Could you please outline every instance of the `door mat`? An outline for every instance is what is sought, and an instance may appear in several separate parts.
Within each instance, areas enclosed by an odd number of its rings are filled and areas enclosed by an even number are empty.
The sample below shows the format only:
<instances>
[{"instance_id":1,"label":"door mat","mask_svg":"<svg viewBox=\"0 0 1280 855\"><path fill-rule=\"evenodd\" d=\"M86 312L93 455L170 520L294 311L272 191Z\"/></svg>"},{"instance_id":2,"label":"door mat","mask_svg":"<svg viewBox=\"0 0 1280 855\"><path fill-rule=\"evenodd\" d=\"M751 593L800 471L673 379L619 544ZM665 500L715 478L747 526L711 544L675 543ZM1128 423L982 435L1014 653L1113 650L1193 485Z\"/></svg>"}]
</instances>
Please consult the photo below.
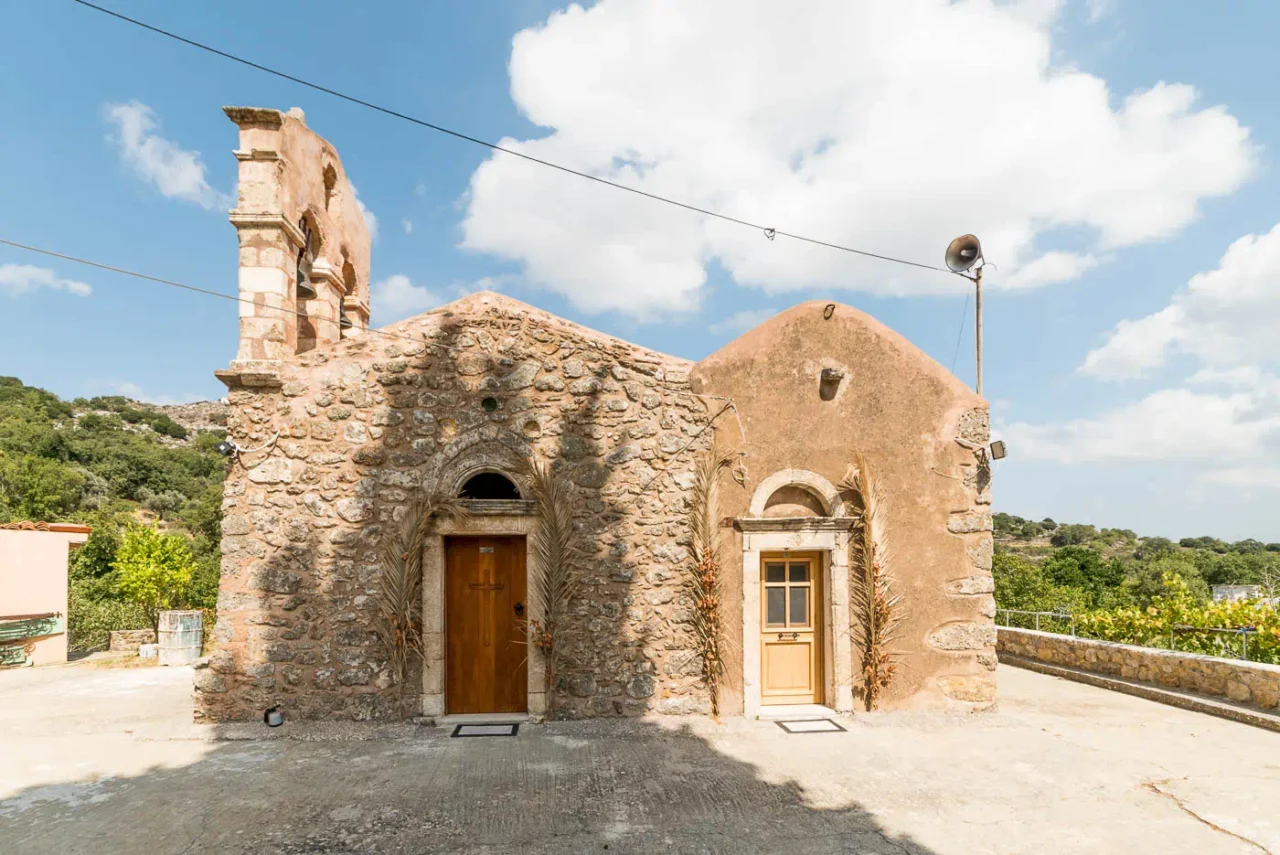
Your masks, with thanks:
<instances>
[{"instance_id":1,"label":"door mat","mask_svg":"<svg viewBox=\"0 0 1280 855\"><path fill-rule=\"evenodd\" d=\"M496 724L477 723L473 724L458 724L450 737L482 737L505 736L516 736L518 733L519 723L502 723Z\"/></svg>"},{"instance_id":2,"label":"door mat","mask_svg":"<svg viewBox=\"0 0 1280 855\"><path fill-rule=\"evenodd\" d=\"M789 734L844 732L846 730L834 721L829 719L806 719L804 720L782 720L776 721L777 725Z\"/></svg>"}]
</instances>

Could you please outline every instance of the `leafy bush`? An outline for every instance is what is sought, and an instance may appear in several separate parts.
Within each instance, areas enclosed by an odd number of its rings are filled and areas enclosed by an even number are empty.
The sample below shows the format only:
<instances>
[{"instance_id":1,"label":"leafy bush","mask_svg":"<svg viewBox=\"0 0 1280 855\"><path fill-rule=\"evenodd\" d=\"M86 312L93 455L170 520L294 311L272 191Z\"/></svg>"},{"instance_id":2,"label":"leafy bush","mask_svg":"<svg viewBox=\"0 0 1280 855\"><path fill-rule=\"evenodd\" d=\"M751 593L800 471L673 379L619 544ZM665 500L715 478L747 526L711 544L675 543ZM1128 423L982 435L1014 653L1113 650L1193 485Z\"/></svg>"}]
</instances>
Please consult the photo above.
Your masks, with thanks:
<instances>
[{"instance_id":1,"label":"leafy bush","mask_svg":"<svg viewBox=\"0 0 1280 855\"><path fill-rule=\"evenodd\" d=\"M72 581L69 591L68 622L68 648L74 652L85 652L106 649L109 643L109 633L114 630L124 630L153 628L152 623L142 608L136 604L116 599L99 599L87 581Z\"/></svg>"},{"instance_id":2,"label":"leafy bush","mask_svg":"<svg viewBox=\"0 0 1280 855\"><path fill-rule=\"evenodd\" d=\"M1256 600L1204 602L1196 597L1185 581L1175 573L1166 571L1162 580L1165 593L1154 598L1148 607L1131 606L1079 614L1076 618L1076 631L1079 636L1143 646L1169 648L1171 631L1177 626L1229 628L1256 627L1257 633L1249 635L1248 652L1250 660L1280 665L1280 610ZM1240 657L1240 636L1209 632L1176 634L1174 644L1177 650L1219 656Z\"/></svg>"},{"instance_id":3,"label":"leafy bush","mask_svg":"<svg viewBox=\"0 0 1280 855\"><path fill-rule=\"evenodd\" d=\"M147 526L133 524L126 530L116 556L114 567L117 588L125 600L132 602L142 609L153 627L158 629L158 612L177 606L192 579L193 559L186 539L177 534L166 534Z\"/></svg>"}]
</instances>

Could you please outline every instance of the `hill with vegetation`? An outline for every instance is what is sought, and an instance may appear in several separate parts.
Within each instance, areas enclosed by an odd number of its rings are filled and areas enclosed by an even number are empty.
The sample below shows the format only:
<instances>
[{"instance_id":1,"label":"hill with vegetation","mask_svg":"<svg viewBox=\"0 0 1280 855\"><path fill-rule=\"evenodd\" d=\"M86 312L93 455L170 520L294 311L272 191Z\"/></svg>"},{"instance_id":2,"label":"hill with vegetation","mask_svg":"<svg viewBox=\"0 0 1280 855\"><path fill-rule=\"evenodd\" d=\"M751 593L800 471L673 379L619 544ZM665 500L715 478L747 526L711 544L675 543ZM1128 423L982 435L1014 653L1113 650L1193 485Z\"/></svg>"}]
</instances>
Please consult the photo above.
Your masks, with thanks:
<instances>
[{"instance_id":1,"label":"hill with vegetation","mask_svg":"<svg viewBox=\"0 0 1280 855\"><path fill-rule=\"evenodd\" d=\"M217 595L222 490L227 464L214 448L225 434L218 426L219 404L155 407L116 395L68 401L12 377L0 377L0 523L25 520L85 523L94 529L85 545L73 554L70 570L71 599L69 621L73 650L104 647L109 629L138 628L153 624L156 605L213 610ZM139 578L151 589L157 585L145 575L154 554L171 557L170 590L138 592ZM141 556L141 577L129 576L130 556ZM118 560L121 547L126 547L124 561Z\"/></svg>"},{"instance_id":2,"label":"hill with vegetation","mask_svg":"<svg viewBox=\"0 0 1280 855\"><path fill-rule=\"evenodd\" d=\"M1267 601L1280 595L1280 543L1264 543L1250 539L1232 543L1208 536L1183 538L1176 542L1164 537L1142 537L1129 530L1074 524L1061 525L1050 519L1035 522L1001 512L994 516L995 550L993 565L996 604L999 609L1071 614L1071 620L1040 617L1040 627L1053 631L1075 630L1079 635L1146 646L1167 647L1176 633L1178 649L1217 655L1240 655L1240 637L1206 630L1249 628L1249 658L1280 664L1280 611ZM1244 602L1211 602L1211 587L1219 585L1258 585L1262 598ZM1029 616L1007 611L997 615L998 622L1029 627L1034 622Z\"/></svg>"}]
</instances>

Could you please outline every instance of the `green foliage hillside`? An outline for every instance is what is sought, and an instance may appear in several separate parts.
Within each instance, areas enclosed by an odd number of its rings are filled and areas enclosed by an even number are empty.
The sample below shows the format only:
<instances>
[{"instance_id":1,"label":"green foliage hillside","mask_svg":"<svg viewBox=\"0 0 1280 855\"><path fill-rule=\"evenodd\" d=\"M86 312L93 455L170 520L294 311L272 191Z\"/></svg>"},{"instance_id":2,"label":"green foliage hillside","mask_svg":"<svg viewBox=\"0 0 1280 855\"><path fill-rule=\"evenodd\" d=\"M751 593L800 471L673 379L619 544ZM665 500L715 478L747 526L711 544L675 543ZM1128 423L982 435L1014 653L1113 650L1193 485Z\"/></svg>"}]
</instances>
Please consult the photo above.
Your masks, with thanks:
<instances>
[{"instance_id":1,"label":"green foliage hillside","mask_svg":"<svg viewBox=\"0 0 1280 855\"><path fill-rule=\"evenodd\" d=\"M74 554L71 567L71 612L69 619L73 650L102 647L110 629L143 628L150 624L144 609L126 598L115 566L125 528L140 521L182 538L191 555L194 569L175 605L212 610L217 598L222 487L227 463L213 448L222 437L220 430L193 433L164 413L116 396L68 401L11 377L0 377L0 523L25 520L85 523L94 529L87 543Z\"/></svg>"},{"instance_id":2,"label":"green foliage hillside","mask_svg":"<svg viewBox=\"0 0 1280 855\"><path fill-rule=\"evenodd\" d=\"M1236 628L1240 626L1256 627L1252 657L1274 662L1280 661L1280 612L1261 601L1237 604L1209 603L1212 585L1257 585L1265 599L1280 596L1280 544L1246 540L1230 543L1211 537L1188 537L1175 542L1163 537L1141 537L1130 531L1075 524L1061 525L1050 519L1037 522L1000 512L993 517L996 551L993 564L998 609L1071 613L1077 633L1119 642L1167 645L1173 626ZM1210 653L1238 651L1240 642L1219 633L1189 633L1178 642L1179 648ZM1063 631L1066 623L1041 618L1041 628ZM1026 626L1029 619L1006 613L1000 621Z\"/></svg>"}]
</instances>

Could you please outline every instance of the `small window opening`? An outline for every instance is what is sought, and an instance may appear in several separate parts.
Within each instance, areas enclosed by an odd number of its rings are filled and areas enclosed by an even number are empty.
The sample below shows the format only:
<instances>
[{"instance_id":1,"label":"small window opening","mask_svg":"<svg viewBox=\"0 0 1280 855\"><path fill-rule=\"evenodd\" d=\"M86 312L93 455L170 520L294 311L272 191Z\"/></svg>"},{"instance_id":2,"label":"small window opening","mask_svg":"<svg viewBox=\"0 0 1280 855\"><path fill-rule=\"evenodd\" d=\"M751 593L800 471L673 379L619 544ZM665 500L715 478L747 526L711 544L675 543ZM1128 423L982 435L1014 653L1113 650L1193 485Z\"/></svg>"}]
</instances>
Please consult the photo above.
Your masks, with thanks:
<instances>
[{"instance_id":1,"label":"small window opening","mask_svg":"<svg viewBox=\"0 0 1280 855\"><path fill-rule=\"evenodd\" d=\"M514 483L507 477L499 473L487 472L477 474L466 481L459 493L459 498L485 500L520 500L521 496Z\"/></svg>"},{"instance_id":2,"label":"small window opening","mask_svg":"<svg viewBox=\"0 0 1280 855\"><path fill-rule=\"evenodd\" d=\"M495 412L498 408L498 402L496 398L492 397L485 397L481 402L482 409L486 412L490 413Z\"/></svg>"},{"instance_id":3,"label":"small window opening","mask_svg":"<svg viewBox=\"0 0 1280 855\"><path fill-rule=\"evenodd\" d=\"M304 215L299 221L298 226L303 238L303 243L298 252L296 272L296 290L298 299L303 301L313 299L317 296L317 292L311 283L310 278L315 254L313 245L315 241L314 233L308 218Z\"/></svg>"},{"instance_id":4,"label":"small window opening","mask_svg":"<svg viewBox=\"0 0 1280 855\"><path fill-rule=\"evenodd\" d=\"M332 165L327 165L324 170L323 174L323 178L325 194L325 207L326 211L331 211L331 204L335 196L337 176L336 171Z\"/></svg>"},{"instance_id":5,"label":"small window opening","mask_svg":"<svg viewBox=\"0 0 1280 855\"><path fill-rule=\"evenodd\" d=\"M352 328L353 324L345 310L345 295L355 295L357 283L355 270L344 249L342 272L344 292L344 297L339 300L339 318L340 334Z\"/></svg>"}]
</instances>

